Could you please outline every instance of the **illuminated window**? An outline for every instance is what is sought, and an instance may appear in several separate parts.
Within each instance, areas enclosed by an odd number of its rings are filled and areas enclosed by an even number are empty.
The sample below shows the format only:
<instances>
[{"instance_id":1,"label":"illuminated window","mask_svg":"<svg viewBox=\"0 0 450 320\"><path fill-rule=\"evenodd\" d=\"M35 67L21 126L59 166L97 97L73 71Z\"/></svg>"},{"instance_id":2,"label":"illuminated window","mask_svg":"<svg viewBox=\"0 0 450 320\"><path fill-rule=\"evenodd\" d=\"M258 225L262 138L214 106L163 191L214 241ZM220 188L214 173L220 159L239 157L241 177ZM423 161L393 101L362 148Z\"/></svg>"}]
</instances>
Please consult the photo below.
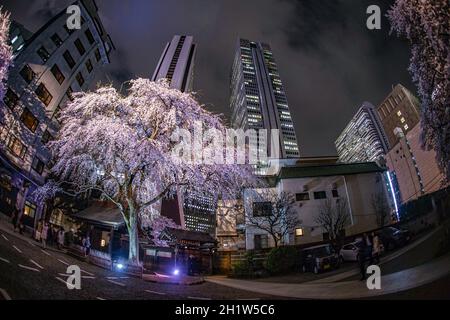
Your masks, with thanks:
<instances>
[{"instance_id":1,"label":"illuminated window","mask_svg":"<svg viewBox=\"0 0 450 320\"><path fill-rule=\"evenodd\" d=\"M65 78L61 71L57 65L56 63L51 69L51 71L55 78L58 82L60 84L62 84L64 82Z\"/></svg>"},{"instance_id":2,"label":"illuminated window","mask_svg":"<svg viewBox=\"0 0 450 320\"><path fill-rule=\"evenodd\" d=\"M298 236L303 236L303 229L301 228L296 228L295 231L295 235Z\"/></svg>"},{"instance_id":3,"label":"illuminated window","mask_svg":"<svg viewBox=\"0 0 450 320\"><path fill-rule=\"evenodd\" d=\"M33 71L29 66L30 65L26 65L21 69L20 74L25 81L29 84L34 78L35 77L35 73Z\"/></svg>"},{"instance_id":4,"label":"illuminated window","mask_svg":"<svg viewBox=\"0 0 450 320\"><path fill-rule=\"evenodd\" d=\"M24 212L23 214L30 217L30 218L34 218L36 211L36 205L31 203L32 202L26 201L25 204L24 208Z\"/></svg>"},{"instance_id":5,"label":"illuminated window","mask_svg":"<svg viewBox=\"0 0 450 320\"><path fill-rule=\"evenodd\" d=\"M32 114L33 113L26 108L23 111L20 119L24 124L30 131L35 132L39 122L36 117Z\"/></svg>"},{"instance_id":6,"label":"illuminated window","mask_svg":"<svg viewBox=\"0 0 450 320\"><path fill-rule=\"evenodd\" d=\"M7 106L12 109L15 107L19 99L19 98L9 87L4 97L4 101Z\"/></svg>"},{"instance_id":7,"label":"illuminated window","mask_svg":"<svg viewBox=\"0 0 450 320\"><path fill-rule=\"evenodd\" d=\"M7 144L8 149L14 154L22 159L24 158L27 149L25 146L19 139L13 136L11 136Z\"/></svg>"},{"instance_id":8,"label":"illuminated window","mask_svg":"<svg viewBox=\"0 0 450 320\"><path fill-rule=\"evenodd\" d=\"M53 97L52 96L43 83L41 83L35 91L36 94L41 101L47 106L49 105Z\"/></svg>"}]
</instances>

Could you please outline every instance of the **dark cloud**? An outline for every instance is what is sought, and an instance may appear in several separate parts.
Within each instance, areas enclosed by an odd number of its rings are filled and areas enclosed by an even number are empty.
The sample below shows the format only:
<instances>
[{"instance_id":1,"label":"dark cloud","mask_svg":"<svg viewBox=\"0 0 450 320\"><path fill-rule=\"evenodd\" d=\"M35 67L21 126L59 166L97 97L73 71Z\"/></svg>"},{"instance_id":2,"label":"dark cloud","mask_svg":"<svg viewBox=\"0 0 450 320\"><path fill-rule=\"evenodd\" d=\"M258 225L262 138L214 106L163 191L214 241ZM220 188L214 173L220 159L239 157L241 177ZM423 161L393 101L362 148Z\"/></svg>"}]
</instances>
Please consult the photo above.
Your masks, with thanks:
<instances>
[{"instance_id":1,"label":"dark cloud","mask_svg":"<svg viewBox=\"0 0 450 320\"><path fill-rule=\"evenodd\" d=\"M134 77L147 77L151 76L164 46L174 34L192 34L198 46L195 68L195 88L201 101L211 110L228 115L230 70L238 37L269 43L272 47L287 94L301 148L302 155L314 155L335 154L334 140L364 100L377 105L396 83L401 83L413 90L407 70L409 55L407 44L393 36L389 36L389 23L383 18L381 31L369 31L366 27L366 7L377 3L385 14L392 1L382 0L308 0L300 1L278 0L219 0L215 1L195 0L163 0L147 1L97 0L101 17L117 48L112 57L112 62L96 80L104 82L112 81L118 89L122 82ZM11 9L13 17L31 29L37 30L51 16L68 5L72 1L38 1L15 0L4 1L6 8Z\"/></svg>"}]
</instances>

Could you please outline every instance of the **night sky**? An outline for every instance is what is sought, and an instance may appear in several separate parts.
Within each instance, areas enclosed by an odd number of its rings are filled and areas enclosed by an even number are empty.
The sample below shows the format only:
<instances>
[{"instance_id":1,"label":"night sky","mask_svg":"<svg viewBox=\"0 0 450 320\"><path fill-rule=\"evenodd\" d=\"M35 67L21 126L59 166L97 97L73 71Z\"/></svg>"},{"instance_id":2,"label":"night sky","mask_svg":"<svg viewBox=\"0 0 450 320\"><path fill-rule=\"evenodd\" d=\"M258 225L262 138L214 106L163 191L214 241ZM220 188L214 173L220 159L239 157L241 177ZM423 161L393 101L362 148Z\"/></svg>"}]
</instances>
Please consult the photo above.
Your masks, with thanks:
<instances>
[{"instance_id":1,"label":"night sky","mask_svg":"<svg viewBox=\"0 0 450 320\"><path fill-rule=\"evenodd\" d=\"M121 83L132 78L151 76L165 45L174 34L193 35L197 46L194 85L200 100L210 110L229 116L229 86L230 72L238 37L269 43L272 48L286 92L297 133L301 156L335 155L334 141L364 100L378 105L396 83L401 83L415 93L408 71L409 53L408 44L394 35L389 35L389 22L383 17L381 30L370 31L366 27L366 8L373 3L381 7L383 16L393 1L367 0L179 0L96 0L102 20L117 49L111 57L112 62L99 76L98 81L113 82L118 89ZM34 32L49 19L73 1L59 0L0 0L1 4L12 13L12 18L23 24Z\"/></svg>"}]
</instances>

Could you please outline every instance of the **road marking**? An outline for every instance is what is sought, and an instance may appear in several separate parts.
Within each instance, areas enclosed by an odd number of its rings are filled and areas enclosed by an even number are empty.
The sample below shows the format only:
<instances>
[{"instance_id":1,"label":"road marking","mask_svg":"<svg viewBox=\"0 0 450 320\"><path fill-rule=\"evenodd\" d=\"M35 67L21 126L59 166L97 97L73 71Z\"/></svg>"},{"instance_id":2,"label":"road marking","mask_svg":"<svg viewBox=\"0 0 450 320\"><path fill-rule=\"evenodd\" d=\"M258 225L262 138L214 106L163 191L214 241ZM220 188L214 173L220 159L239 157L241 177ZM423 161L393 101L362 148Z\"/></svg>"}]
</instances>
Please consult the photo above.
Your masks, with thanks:
<instances>
[{"instance_id":1,"label":"road marking","mask_svg":"<svg viewBox=\"0 0 450 320\"><path fill-rule=\"evenodd\" d=\"M0 257L0 261L2 261L9 264L11 262L8 260Z\"/></svg>"},{"instance_id":2,"label":"road marking","mask_svg":"<svg viewBox=\"0 0 450 320\"><path fill-rule=\"evenodd\" d=\"M149 290L145 290L146 292L160 295L166 295L166 293L160 292Z\"/></svg>"},{"instance_id":3,"label":"road marking","mask_svg":"<svg viewBox=\"0 0 450 320\"><path fill-rule=\"evenodd\" d=\"M1 234L3 238L7 241L9 241L9 240L5 235Z\"/></svg>"},{"instance_id":4,"label":"road marking","mask_svg":"<svg viewBox=\"0 0 450 320\"><path fill-rule=\"evenodd\" d=\"M27 242L32 246L35 247L37 246L30 241Z\"/></svg>"},{"instance_id":5,"label":"road marking","mask_svg":"<svg viewBox=\"0 0 450 320\"><path fill-rule=\"evenodd\" d=\"M60 259L57 259L58 261L66 265L67 266L70 264L65 261Z\"/></svg>"},{"instance_id":6,"label":"road marking","mask_svg":"<svg viewBox=\"0 0 450 320\"><path fill-rule=\"evenodd\" d=\"M212 300L211 298L199 297L195 297L189 296L186 298L197 300Z\"/></svg>"},{"instance_id":7,"label":"road marking","mask_svg":"<svg viewBox=\"0 0 450 320\"><path fill-rule=\"evenodd\" d=\"M115 280L120 279L117 277L106 277L106 279Z\"/></svg>"},{"instance_id":8,"label":"road marking","mask_svg":"<svg viewBox=\"0 0 450 320\"><path fill-rule=\"evenodd\" d=\"M7 300L12 300L8 293L4 289L0 288L0 292L4 299Z\"/></svg>"},{"instance_id":9,"label":"road marking","mask_svg":"<svg viewBox=\"0 0 450 320\"><path fill-rule=\"evenodd\" d=\"M120 277L120 279L129 279L129 277L123 276L125 277Z\"/></svg>"},{"instance_id":10,"label":"road marking","mask_svg":"<svg viewBox=\"0 0 450 320\"><path fill-rule=\"evenodd\" d=\"M125 284L111 280L106 280L109 282L120 286L125 287Z\"/></svg>"},{"instance_id":11,"label":"road marking","mask_svg":"<svg viewBox=\"0 0 450 320\"><path fill-rule=\"evenodd\" d=\"M53 256L51 254L42 249L40 250L45 254L49 256Z\"/></svg>"},{"instance_id":12,"label":"road marking","mask_svg":"<svg viewBox=\"0 0 450 320\"><path fill-rule=\"evenodd\" d=\"M19 264L18 266L24 269L30 270L31 271L40 272L39 270L31 267L26 266Z\"/></svg>"},{"instance_id":13,"label":"road marking","mask_svg":"<svg viewBox=\"0 0 450 320\"><path fill-rule=\"evenodd\" d=\"M19 248L14 245L13 244L13 248L20 253L22 253L22 252Z\"/></svg>"},{"instance_id":14,"label":"road marking","mask_svg":"<svg viewBox=\"0 0 450 320\"><path fill-rule=\"evenodd\" d=\"M93 276L81 276L81 278L88 279L95 279L95 277Z\"/></svg>"},{"instance_id":15,"label":"road marking","mask_svg":"<svg viewBox=\"0 0 450 320\"><path fill-rule=\"evenodd\" d=\"M86 271L82 269L81 268L81 272L83 272L91 276L96 276L94 274Z\"/></svg>"},{"instance_id":16,"label":"road marking","mask_svg":"<svg viewBox=\"0 0 450 320\"><path fill-rule=\"evenodd\" d=\"M96 297L97 300L107 300L105 299L100 297Z\"/></svg>"},{"instance_id":17,"label":"road marking","mask_svg":"<svg viewBox=\"0 0 450 320\"><path fill-rule=\"evenodd\" d=\"M63 283L67 286L68 286L68 290L69 289L70 289L69 287L75 288L75 286L62 279L58 277L55 277L56 279Z\"/></svg>"},{"instance_id":18,"label":"road marking","mask_svg":"<svg viewBox=\"0 0 450 320\"><path fill-rule=\"evenodd\" d=\"M30 262L37 266L38 268L43 269L45 268L43 267L36 262L34 260L30 259Z\"/></svg>"}]
</instances>

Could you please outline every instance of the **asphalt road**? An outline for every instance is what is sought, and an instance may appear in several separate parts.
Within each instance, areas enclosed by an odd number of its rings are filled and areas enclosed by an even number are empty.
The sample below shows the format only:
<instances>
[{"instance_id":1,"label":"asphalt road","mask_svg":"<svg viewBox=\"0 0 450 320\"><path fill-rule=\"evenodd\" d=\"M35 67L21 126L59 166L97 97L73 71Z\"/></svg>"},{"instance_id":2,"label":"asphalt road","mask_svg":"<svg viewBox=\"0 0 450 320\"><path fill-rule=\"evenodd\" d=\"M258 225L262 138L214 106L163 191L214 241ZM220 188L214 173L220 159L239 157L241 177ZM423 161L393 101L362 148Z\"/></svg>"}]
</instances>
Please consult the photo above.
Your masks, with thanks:
<instances>
[{"instance_id":1,"label":"asphalt road","mask_svg":"<svg viewBox=\"0 0 450 320\"><path fill-rule=\"evenodd\" d=\"M0 299L25 300L45 299L52 300L70 299L109 300L174 299L190 299L194 300L219 299L280 299L280 297L269 296L235 289L206 282L202 284L187 286L147 282L142 280L104 269L85 263L54 249L43 250L39 244L30 239L26 241L21 238L0 231ZM68 265L77 265L82 269L81 289L68 289L65 281L67 278L66 273Z\"/></svg>"}]
</instances>

